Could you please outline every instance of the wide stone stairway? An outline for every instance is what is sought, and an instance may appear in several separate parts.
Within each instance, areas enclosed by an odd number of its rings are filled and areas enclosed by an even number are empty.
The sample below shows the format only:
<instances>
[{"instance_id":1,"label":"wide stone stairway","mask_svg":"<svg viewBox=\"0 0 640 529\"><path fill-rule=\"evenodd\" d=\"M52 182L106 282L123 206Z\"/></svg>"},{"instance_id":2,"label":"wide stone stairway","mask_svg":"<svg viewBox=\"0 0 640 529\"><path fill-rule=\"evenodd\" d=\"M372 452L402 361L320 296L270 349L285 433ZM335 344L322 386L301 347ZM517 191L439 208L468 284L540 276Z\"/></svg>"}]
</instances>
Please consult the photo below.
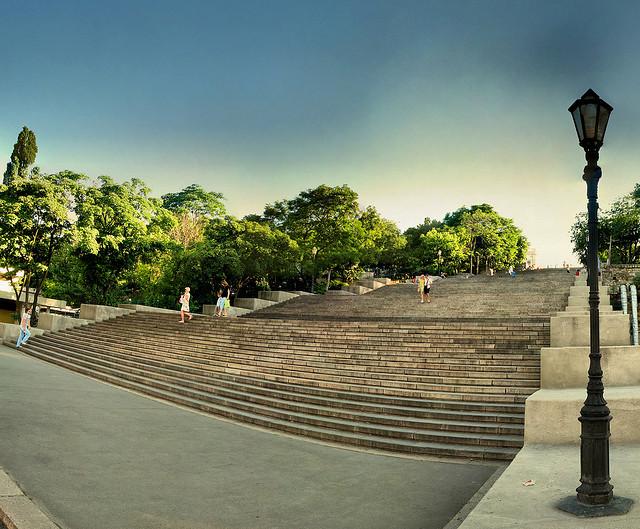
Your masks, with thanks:
<instances>
[{"instance_id":1,"label":"wide stone stairway","mask_svg":"<svg viewBox=\"0 0 640 529\"><path fill-rule=\"evenodd\" d=\"M352 320L363 319L420 319L437 317L443 318L545 316L563 310L567 304L570 286L574 284L574 276L564 271L553 269L523 272L512 278L508 274L471 276L461 275L441 280L436 277L431 289L432 303L420 304L416 285L409 283L393 284L359 296L350 296L331 294L327 296L306 296L292 299L246 316L260 318L348 319Z\"/></svg>"},{"instance_id":2,"label":"wide stone stairway","mask_svg":"<svg viewBox=\"0 0 640 529\"><path fill-rule=\"evenodd\" d=\"M512 459L523 443L524 400L540 386L540 347L549 345L549 313L564 308L573 277L563 271L541 271L510 277L449 278L433 286L433 303L420 305L413 285L388 286L362 296L306 296L252 314L252 318L217 319L199 316L187 324L179 324L175 315L139 312L98 323L34 337L23 349L26 353L95 378L228 419L344 445L408 453L488 459Z\"/></svg>"}]
</instances>

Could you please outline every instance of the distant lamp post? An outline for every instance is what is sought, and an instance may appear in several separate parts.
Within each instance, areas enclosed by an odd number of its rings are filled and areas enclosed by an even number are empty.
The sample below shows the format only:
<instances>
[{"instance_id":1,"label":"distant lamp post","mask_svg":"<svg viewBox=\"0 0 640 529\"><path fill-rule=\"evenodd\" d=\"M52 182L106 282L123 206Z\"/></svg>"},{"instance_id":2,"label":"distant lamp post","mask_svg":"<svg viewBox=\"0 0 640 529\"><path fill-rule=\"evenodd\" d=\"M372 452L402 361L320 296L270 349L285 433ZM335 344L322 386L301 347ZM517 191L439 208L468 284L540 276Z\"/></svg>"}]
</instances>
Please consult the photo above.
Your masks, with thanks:
<instances>
[{"instance_id":1,"label":"distant lamp post","mask_svg":"<svg viewBox=\"0 0 640 529\"><path fill-rule=\"evenodd\" d=\"M590 316L590 364L588 372L587 397L581 410L579 420L581 424L581 485L576 489L577 495L562 500L558 505L560 509L582 517L592 517L627 513L633 503L630 499L613 496L613 487L610 483L609 466L610 411L604 398L604 388L602 376L599 328L599 317L597 187L602 171L597 164L609 117L613 107L601 99L593 90L589 89L582 97L574 102L568 109L572 115L581 147L585 150L586 162L583 177L587 185L588 207L588 251L587 258Z\"/></svg>"}]
</instances>

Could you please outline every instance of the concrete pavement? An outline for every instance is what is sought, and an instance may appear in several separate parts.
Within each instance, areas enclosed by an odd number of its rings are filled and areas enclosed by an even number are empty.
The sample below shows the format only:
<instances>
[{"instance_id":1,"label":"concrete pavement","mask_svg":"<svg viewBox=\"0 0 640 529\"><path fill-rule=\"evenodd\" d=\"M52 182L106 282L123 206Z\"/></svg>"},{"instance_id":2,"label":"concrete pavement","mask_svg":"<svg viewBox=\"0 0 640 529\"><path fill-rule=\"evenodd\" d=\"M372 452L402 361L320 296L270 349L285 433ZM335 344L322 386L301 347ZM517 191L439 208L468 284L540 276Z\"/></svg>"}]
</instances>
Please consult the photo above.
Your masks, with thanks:
<instances>
[{"instance_id":1,"label":"concrete pavement","mask_svg":"<svg viewBox=\"0 0 640 529\"><path fill-rule=\"evenodd\" d=\"M0 465L50 518L64 529L441 529L495 471L498 465L445 462L404 458L347 450L237 425L159 402L116 388L23 355L0 346Z\"/></svg>"},{"instance_id":2,"label":"concrete pavement","mask_svg":"<svg viewBox=\"0 0 640 529\"><path fill-rule=\"evenodd\" d=\"M580 450L578 445L526 445L458 529L640 529L640 445L613 445L610 454L610 473L615 495L633 499L636 503L627 515L584 519L575 517L556 508L556 503L567 496L575 496L580 476ZM528 480L536 481L534 486L522 486Z\"/></svg>"}]
</instances>

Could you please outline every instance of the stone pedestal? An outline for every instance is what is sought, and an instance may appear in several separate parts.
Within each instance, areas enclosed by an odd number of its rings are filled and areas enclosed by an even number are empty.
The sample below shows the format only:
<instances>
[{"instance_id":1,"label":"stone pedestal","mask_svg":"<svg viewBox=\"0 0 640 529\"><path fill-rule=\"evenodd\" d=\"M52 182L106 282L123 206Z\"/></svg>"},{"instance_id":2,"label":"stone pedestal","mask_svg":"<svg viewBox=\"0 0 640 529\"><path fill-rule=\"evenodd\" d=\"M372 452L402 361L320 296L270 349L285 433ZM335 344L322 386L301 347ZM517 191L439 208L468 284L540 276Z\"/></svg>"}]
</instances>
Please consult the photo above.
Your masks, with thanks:
<instances>
[{"instance_id":1,"label":"stone pedestal","mask_svg":"<svg viewBox=\"0 0 640 529\"><path fill-rule=\"evenodd\" d=\"M257 293L260 300L261 299L266 300L278 303L292 299L300 296L297 294L284 291L261 291Z\"/></svg>"},{"instance_id":2,"label":"stone pedestal","mask_svg":"<svg viewBox=\"0 0 640 529\"><path fill-rule=\"evenodd\" d=\"M80 318L83 319L90 320L98 322L129 314L134 311L132 310L109 306L86 304L81 304L80 313Z\"/></svg>"},{"instance_id":3,"label":"stone pedestal","mask_svg":"<svg viewBox=\"0 0 640 529\"><path fill-rule=\"evenodd\" d=\"M590 342L590 318L589 313L577 312L566 312L550 318L551 345L555 347L576 346L588 346ZM600 345L631 345L629 316L618 312L601 312L600 317Z\"/></svg>"},{"instance_id":4,"label":"stone pedestal","mask_svg":"<svg viewBox=\"0 0 640 529\"><path fill-rule=\"evenodd\" d=\"M275 302L257 298L236 298L234 305L241 308L252 310L257 310L271 306L277 303Z\"/></svg>"},{"instance_id":5,"label":"stone pedestal","mask_svg":"<svg viewBox=\"0 0 640 529\"><path fill-rule=\"evenodd\" d=\"M550 347L541 349L541 389L552 389L585 388L588 378L587 374L589 367L589 346L580 347ZM601 347L602 358L603 378L605 388L617 386L640 386L640 346L605 346Z\"/></svg>"},{"instance_id":6,"label":"stone pedestal","mask_svg":"<svg viewBox=\"0 0 640 529\"><path fill-rule=\"evenodd\" d=\"M44 330L48 330L54 332L89 324L89 320L49 313L40 313L38 317L38 328Z\"/></svg>"},{"instance_id":7,"label":"stone pedestal","mask_svg":"<svg viewBox=\"0 0 640 529\"><path fill-rule=\"evenodd\" d=\"M525 410L525 444L533 443L554 444L572 443L577 445L580 441L580 424L578 418L586 396L586 388L577 388L573 389L542 389L527 398ZM611 422L611 443L640 443L640 386L629 387L605 387L605 396L613 418Z\"/></svg>"}]
</instances>

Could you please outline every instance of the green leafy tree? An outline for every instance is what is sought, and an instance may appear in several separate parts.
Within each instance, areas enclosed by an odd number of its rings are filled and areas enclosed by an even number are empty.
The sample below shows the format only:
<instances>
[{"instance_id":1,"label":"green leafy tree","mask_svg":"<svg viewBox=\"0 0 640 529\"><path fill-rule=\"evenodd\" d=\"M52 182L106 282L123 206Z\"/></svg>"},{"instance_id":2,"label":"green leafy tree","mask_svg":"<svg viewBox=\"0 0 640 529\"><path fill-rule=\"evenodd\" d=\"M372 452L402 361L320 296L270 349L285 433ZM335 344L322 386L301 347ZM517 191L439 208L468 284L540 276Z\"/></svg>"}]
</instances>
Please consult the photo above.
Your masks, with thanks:
<instances>
[{"instance_id":1,"label":"green leafy tree","mask_svg":"<svg viewBox=\"0 0 640 529\"><path fill-rule=\"evenodd\" d=\"M426 268L431 271L443 271L449 274L457 273L463 264L466 258L464 237L462 230L446 227L438 229L434 228L421 236L421 242L419 247L420 255L420 262L427 264Z\"/></svg>"},{"instance_id":2,"label":"green leafy tree","mask_svg":"<svg viewBox=\"0 0 640 529\"><path fill-rule=\"evenodd\" d=\"M640 262L640 185L636 185L634 191L625 195L614 202L610 209L601 212L598 219L599 237L599 256L602 261L606 260L614 264L631 264ZM571 229L570 235L574 250L582 263L586 263L588 244L588 229L586 212L577 215L576 220Z\"/></svg>"},{"instance_id":3,"label":"green leafy tree","mask_svg":"<svg viewBox=\"0 0 640 529\"><path fill-rule=\"evenodd\" d=\"M473 205L469 207L464 206L452 212L446 214L443 220L443 224L450 227L454 227L461 226L465 217L478 211L486 213L495 213L493 206L485 203L477 205Z\"/></svg>"},{"instance_id":4,"label":"green leafy tree","mask_svg":"<svg viewBox=\"0 0 640 529\"><path fill-rule=\"evenodd\" d=\"M393 273L397 272L402 254L408 240L403 236L394 222L381 217L373 206L369 206L360 215L360 221L365 235L361 252L361 264L366 267L384 269Z\"/></svg>"},{"instance_id":5,"label":"green leafy tree","mask_svg":"<svg viewBox=\"0 0 640 529\"><path fill-rule=\"evenodd\" d=\"M327 273L326 286L330 285L332 271L342 272L358 264L361 250L365 237L365 233L359 218L358 194L345 185L334 187L323 185L303 192L293 199L274 203L265 208L263 219L274 227L282 230L298 243L303 256L302 269L311 275L312 289L318 273Z\"/></svg>"},{"instance_id":6,"label":"green leafy tree","mask_svg":"<svg viewBox=\"0 0 640 529\"><path fill-rule=\"evenodd\" d=\"M49 274L52 261L57 253L74 235L73 211L74 203L84 177L75 173L66 171L50 175L36 174L29 178L16 178L7 185L0 186L0 262L0 266L7 269L6 275L9 279L16 295L16 299L20 299L23 294L29 303L29 289L34 288L33 304L37 304L38 297Z\"/></svg>"},{"instance_id":7,"label":"green leafy tree","mask_svg":"<svg viewBox=\"0 0 640 529\"><path fill-rule=\"evenodd\" d=\"M199 184L192 184L177 193L169 193L162 196L162 206L175 213L186 212L209 218L219 218L226 214L226 209L223 202L224 198L221 193L205 191Z\"/></svg>"},{"instance_id":8,"label":"green leafy tree","mask_svg":"<svg viewBox=\"0 0 640 529\"><path fill-rule=\"evenodd\" d=\"M501 216L488 203L461 208L445 215L443 222L426 218L422 224L404 231L407 241L403 265L405 272L415 273L425 270L443 270L449 273L454 273L463 269L462 262L466 261L471 272L479 273L481 266L499 268L520 264L525 261L528 243L521 230L514 225L512 220Z\"/></svg>"},{"instance_id":9,"label":"green leafy tree","mask_svg":"<svg viewBox=\"0 0 640 529\"><path fill-rule=\"evenodd\" d=\"M97 185L88 186L78 198L76 206L78 235L75 242L75 251L82 269L83 287L87 300L94 303L109 304L114 303L126 297L126 274L134 269L139 260L151 260L171 242L166 229L171 226L171 218L167 217L159 201L150 197L148 188L137 178L119 185L109 177L101 176Z\"/></svg>"},{"instance_id":10,"label":"green leafy tree","mask_svg":"<svg viewBox=\"0 0 640 529\"><path fill-rule=\"evenodd\" d=\"M223 194L207 191L197 184L193 184L177 193L169 193L162 196L162 206L173 213L177 221L170 234L171 238L179 244L186 247L202 240L205 227L210 220L220 218L226 213Z\"/></svg>"},{"instance_id":11,"label":"green leafy tree","mask_svg":"<svg viewBox=\"0 0 640 529\"><path fill-rule=\"evenodd\" d=\"M29 168L35 161L38 150L35 133L25 126L19 134L11 156L11 160L8 164L4 174L3 183L6 185L10 184L12 180L18 177L24 178L27 177Z\"/></svg>"},{"instance_id":12,"label":"green leafy tree","mask_svg":"<svg viewBox=\"0 0 640 529\"><path fill-rule=\"evenodd\" d=\"M493 210L489 211L485 208L479 208L464 213L462 217L461 226L466 231L468 256L470 264L470 271L474 272L474 262L476 273L480 273L482 263L486 270L490 267L501 268L522 264L526 257L528 242L520 230L513 224L512 220L501 216Z\"/></svg>"},{"instance_id":13,"label":"green leafy tree","mask_svg":"<svg viewBox=\"0 0 640 529\"><path fill-rule=\"evenodd\" d=\"M435 228L438 229L443 226L443 222L426 217L422 223L414 227L410 227L403 233L407 241L407 246L408 250L416 249L421 245L421 236Z\"/></svg>"},{"instance_id":14,"label":"green leafy tree","mask_svg":"<svg viewBox=\"0 0 640 529\"><path fill-rule=\"evenodd\" d=\"M216 292L224 280L231 285L236 293L259 282L272 283L296 274L299 261L299 250L297 244L285 233L267 224L227 217L213 221L207 226L202 240L188 247L177 247L163 258L160 269L150 264L139 264L137 270L138 278L136 282L148 284L137 297L143 302L174 309L180 291L187 285L191 288L193 306L195 311L204 304L215 304Z\"/></svg>"}]
</instances>

